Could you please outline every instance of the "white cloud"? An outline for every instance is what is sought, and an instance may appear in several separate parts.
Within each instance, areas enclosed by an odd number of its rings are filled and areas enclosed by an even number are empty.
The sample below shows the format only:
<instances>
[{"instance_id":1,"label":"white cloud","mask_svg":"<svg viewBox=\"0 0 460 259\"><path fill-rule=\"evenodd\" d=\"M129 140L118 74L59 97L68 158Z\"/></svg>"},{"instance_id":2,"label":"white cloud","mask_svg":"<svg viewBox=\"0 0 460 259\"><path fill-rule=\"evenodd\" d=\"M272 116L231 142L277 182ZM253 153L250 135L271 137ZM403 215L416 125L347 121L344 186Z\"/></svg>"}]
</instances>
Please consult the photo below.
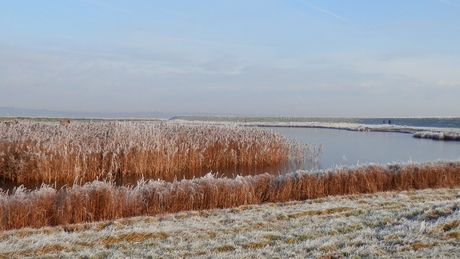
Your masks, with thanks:
<instances>
[{"instance_id":1,"label":"white cloud","mask_svg":"<svg viewBox=\"0 0 460 259\"><path fill-rule=\"evenodd\" d=\"M453 87L460 86L460 82L454 81L447 81L443 79L437 81L436 85L441 86Z\"/></svg>"}]
</instances>

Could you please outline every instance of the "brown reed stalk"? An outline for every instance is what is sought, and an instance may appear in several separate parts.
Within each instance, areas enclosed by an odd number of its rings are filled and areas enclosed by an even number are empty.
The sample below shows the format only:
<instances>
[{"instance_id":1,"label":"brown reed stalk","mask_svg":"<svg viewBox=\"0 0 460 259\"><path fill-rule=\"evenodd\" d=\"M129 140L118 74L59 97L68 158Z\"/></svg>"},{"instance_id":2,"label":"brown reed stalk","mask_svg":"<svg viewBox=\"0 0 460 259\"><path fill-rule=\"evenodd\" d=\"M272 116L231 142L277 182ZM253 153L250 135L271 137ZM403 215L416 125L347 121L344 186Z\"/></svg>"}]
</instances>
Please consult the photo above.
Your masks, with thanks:
<instances>
[{"instance_id":1,"label":"brown reed stalk","mask_svg":"<svg viewBox=\"0 0 460 259\"><path fill-rule=\"evenodd\" d=\"M34 123L20 123L7 126L0 124L0 178L20 184L32 181L48 183L58 182L71 184L77 179L86 182L96 179L112 179L125 176L143 175L150 178L172 178L178 173L184 171L196 171L203 168L210 170L227 166L238 166L271 165L285 162L290 159L301 160L308 156L313 157L317 156L308 146L290 140L278 133L255 128L233 126L185 125L173 123L143 123L115 122L101 123L77 122L65 126Z\"/></svg>"},{"instance_id":2,"label":"brown reed stalk","mask_svg":"<svg viewBox=\"0 0 460 259\"><path fill-rule=\"evenodd\" d=\"M326 171L311 172L301 171L275 177L268 174L240 177L234 179L216 178L211 175L196 179L171 182L159 181L139 181L136 186L115 186L113 182L97 181L58 190L46 185L32 191L19 186L11 196L5 190L0 196L0 230L69 224L143 215L152 215L190 210L197 210L232 207L247 204L257 204L265 202L280 202L318 198L333 195L372 193L383 191L406 190L427 188L454 187L460 185L460 161L446 162L441 161L418 164L388 165L367 165L351 168L338 168Z\"/></svg>"}]
</instances>

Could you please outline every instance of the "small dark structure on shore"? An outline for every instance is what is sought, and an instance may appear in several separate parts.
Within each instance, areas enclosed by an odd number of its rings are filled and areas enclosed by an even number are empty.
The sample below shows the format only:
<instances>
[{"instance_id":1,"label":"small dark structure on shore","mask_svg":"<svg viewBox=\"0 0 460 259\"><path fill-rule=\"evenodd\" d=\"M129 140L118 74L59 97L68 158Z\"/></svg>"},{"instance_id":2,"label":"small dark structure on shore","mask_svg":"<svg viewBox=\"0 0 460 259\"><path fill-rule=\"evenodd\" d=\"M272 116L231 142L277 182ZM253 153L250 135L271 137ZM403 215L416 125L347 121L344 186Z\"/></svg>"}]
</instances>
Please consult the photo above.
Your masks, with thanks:
<instances>
[{"instance_id":1,"label":"small dark structure on shore","mask_svg":"<svg viewBox=\"0 0 460 259\"><path fill-rule=\"evenodd\" d=\"M64 120L60 120L60 125L65 125L70 124L70 120L68 119L62 119Z\"/></svg>"}]
</instances>

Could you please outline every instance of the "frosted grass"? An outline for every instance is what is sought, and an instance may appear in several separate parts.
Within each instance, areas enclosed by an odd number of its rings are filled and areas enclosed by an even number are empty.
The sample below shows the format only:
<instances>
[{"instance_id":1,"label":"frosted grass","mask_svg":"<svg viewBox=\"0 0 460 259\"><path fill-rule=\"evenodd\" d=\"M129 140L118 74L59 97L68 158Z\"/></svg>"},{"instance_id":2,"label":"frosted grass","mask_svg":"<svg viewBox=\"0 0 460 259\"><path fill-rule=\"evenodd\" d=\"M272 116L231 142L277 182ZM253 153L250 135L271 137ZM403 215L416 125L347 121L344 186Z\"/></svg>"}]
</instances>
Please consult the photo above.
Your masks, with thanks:
<instances>
[{"instance_id":1,"label":"frosted grass","mask_svg":"<svg viewBox=\"0 0 460 259\"><path fill-rule=\"evenodd\" d=\"M0 258L83 258L233 258L339 258L454 258L460 254L460 187L448 189L429 189L413 191L390 192L362 195L339 196L282 203L271 203L259 205L246 205L234 208L184 212L150 217L134 217L101 222L35 229L28 228L0 232Z\"/></svg>"}]
</instances>

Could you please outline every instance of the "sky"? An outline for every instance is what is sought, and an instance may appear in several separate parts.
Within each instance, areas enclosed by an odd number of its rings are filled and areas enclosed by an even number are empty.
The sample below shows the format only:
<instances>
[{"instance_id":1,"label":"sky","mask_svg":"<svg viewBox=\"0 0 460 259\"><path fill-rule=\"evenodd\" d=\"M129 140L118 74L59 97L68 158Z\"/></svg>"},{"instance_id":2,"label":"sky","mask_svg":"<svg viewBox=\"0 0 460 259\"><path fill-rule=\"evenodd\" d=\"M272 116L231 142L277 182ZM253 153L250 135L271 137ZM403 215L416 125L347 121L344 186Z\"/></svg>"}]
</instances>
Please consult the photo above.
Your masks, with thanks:
<instances>
[{"instance_id":1,"label":"sky","mask_svg":"<svg viewBox=\"0 0 460 259\"><path fill-rule=\"evenodd\" d=\"M107 0L7 0L0 3L0 107L90 112L164 112L178 114L252 115L265 116L399 117L416 116L460 116L460 0L375 0L371 1L343 0L228 0L203 1Z\"/></svg>"}]
</instances>

